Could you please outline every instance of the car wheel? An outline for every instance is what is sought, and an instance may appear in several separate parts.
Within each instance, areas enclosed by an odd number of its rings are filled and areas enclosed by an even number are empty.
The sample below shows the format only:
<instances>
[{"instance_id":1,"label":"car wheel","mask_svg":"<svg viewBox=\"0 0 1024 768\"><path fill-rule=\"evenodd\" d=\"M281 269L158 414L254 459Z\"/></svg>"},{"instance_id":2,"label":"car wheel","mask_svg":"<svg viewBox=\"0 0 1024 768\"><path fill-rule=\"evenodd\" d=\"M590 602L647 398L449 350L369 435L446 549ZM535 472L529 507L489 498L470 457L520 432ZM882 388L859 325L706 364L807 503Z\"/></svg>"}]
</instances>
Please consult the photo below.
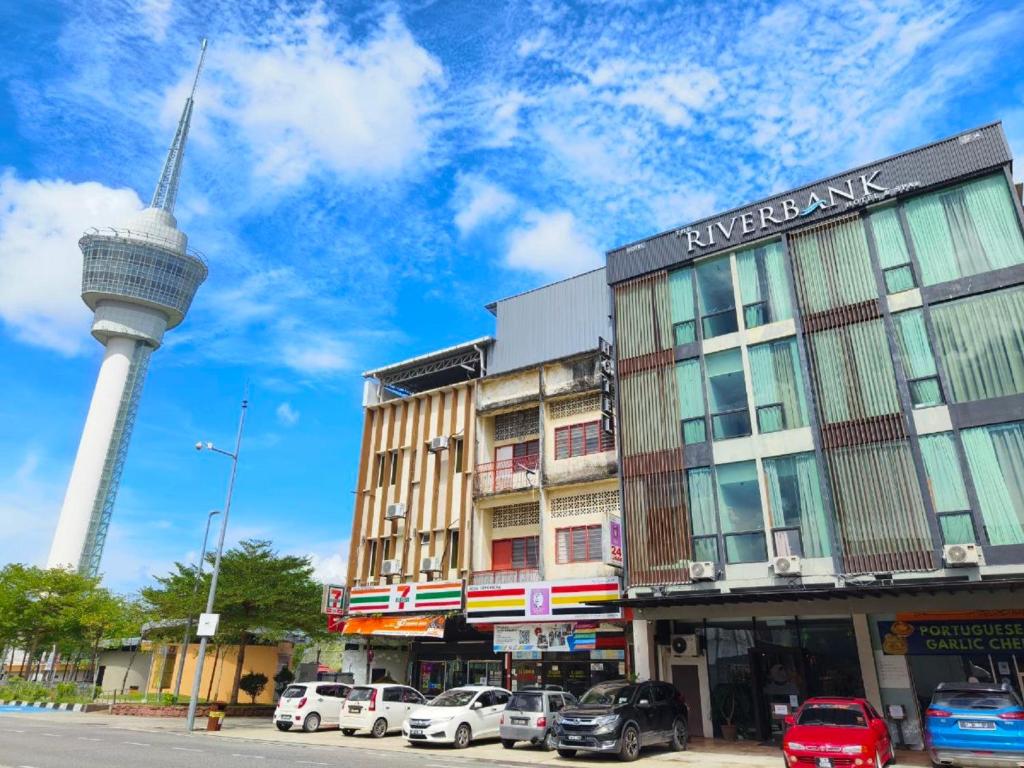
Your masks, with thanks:
<instances>
[{"instance_id":1,"label":"car wheel","mask_svg":"<svg viewBox=\"0 0 1024 768\"><path fill-rule=\"evenodd\" d=\"M541 743L542 748L546 751L551 751L557 749L557 739L553 731L548 731Z\"/></svg>"},{"instance_id":2,"label":"car wheel","mask_svg":"<svg viewBox=\"0 0 1024 768\"><path fill-rule=\"evenodd\" d=\"M638 730L634 725L629 725L624 728L622 732L620 748L618 756L621 761L626 762L634 761L639 757L640 749L640 735Z\"/></svg>"},{"instance_id":3,"label":"car wheel","mask_svg":"<svg viewBox=\"0 0 1024 768\"><path fill-rule=\"evenodd\" d=\"M302 726L303 732L312 732L317 731L320 725L321 719L319 715L315 713L310 713L305 719Z\"/></svg>"},{"instance_id":4,"label":"car wheel","mask_svg":"<svg viewBox=\"0 0 1024 768\"><path fill-rule=\"evenodd\" d=\"M683 751L687 749L688 735L688 730L685 722L681 720L676 720L673 726L672 735L670 742L671 749L675 751Z\"/></svg>"},{"instance_id":5,"label":"car wheel","mask_svg":"<svg viewBox=\"0 0 1024 768\"><path fill-rule=\"evenodd\" d=\"M291 728L292 724L287 722L277 722L276 727L281 731L286 731Z\"/></svg>"},{"instance_id":6,"label":"car wheel","mask_svg":"<svg viewBox=\"0 0 1024 768\"><path fill-rule=\"evenodd\" d=\"M566 749L560 748L557 750L560 757L567 758L572 758L576 756L577 750L573 749Z\"/></svg>"},{"instance_id":7,"label":"car wheel","mask_svg":"<svg viewBox=\"0 0 1024 768\"><path fill-rule=\"evenodd\" d=\"M501 743L504 749L513 749L516 743L515 740L509 739L501 739Z\"/></svg>"},{"instance_id":8,"label":"car wheel","mask_svg":"<svg viewBox=\"0 0 1024 768\"><path fill-rule=\"evenodd\" d=\"M387 735L388 724L385 718L378 718L373 724L371 731L371 735L375 738L381 738Z\"/></svg>"},{"instance_id":9,"label":"car wheel","mask_svg":"<svg viewBox=\"0 0 1024 768\"><path fill-rule=\"evenodd\" d=\"M346 736L351 736L355 734L356 733L356 729L350 728L344 728L342 729L341 730L342 734Z\"/></svg>"},{"instance_id":10,"label":"car wheel","mask_svg":"<svg viewBox=\"0 0 1024 768\"><path fill-rule=\"evenodd\" d=\"M455 733L453 745L457 749L463 749L469 746L471 739L471 730L469 724L463 723L458 726Z\"/></svg>"}]
</instances>

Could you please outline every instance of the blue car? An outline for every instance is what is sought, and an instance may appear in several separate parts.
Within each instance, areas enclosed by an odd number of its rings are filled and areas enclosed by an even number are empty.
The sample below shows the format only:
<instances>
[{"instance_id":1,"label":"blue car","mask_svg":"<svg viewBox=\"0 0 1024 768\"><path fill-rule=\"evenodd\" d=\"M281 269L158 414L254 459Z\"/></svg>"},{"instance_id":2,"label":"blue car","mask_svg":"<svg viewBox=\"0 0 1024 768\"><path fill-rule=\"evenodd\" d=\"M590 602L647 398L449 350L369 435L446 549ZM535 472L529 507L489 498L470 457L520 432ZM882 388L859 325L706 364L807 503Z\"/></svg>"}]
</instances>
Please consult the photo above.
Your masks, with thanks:
<instances>
[{"instance_id":1,"label":"blue car","mask_svg":"<svg viewBox=\"0 0 1024 768\"><path fill-rule=\"evenodd\" d=\"M1024 707L1017 695L1008 684L977 683L940 683L936 690L926 714L926 741L933 766L955 766L965 768L1019 768L1024 765Z\"/></svg>"}]
</instances>

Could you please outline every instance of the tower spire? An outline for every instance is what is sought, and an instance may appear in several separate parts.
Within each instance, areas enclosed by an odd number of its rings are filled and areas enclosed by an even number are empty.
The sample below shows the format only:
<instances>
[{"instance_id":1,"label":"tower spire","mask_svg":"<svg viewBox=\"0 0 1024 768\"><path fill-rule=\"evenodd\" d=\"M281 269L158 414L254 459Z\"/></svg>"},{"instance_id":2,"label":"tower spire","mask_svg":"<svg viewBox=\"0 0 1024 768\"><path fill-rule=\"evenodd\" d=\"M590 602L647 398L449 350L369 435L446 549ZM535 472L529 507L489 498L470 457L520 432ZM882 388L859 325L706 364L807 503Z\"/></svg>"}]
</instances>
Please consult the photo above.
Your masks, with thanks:
<instances>
[{"instance_id":1,"label":"tower spire","mask_svg":"<svg viewBox=\"0 0 1024 768\"><path fill-rule=\"evenodd\" d=\"M201 45L201 49L191 91L187 99L152 199L150 207L165 210L168 214L173 214L177 194L182 163L189 130L194 98L207 47L207 39L203 38Z\"/></svg>"}]
</instances>

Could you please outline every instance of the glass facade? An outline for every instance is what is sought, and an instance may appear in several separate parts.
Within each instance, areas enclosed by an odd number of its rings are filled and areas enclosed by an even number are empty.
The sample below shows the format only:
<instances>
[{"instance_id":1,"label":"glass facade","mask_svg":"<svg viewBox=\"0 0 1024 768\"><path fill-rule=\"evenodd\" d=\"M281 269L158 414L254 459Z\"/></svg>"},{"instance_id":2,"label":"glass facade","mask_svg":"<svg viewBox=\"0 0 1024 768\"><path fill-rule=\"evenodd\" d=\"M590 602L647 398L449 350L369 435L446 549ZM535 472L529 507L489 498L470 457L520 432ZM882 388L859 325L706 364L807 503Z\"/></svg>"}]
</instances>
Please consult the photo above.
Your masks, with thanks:
<instances>
[{"instance_id":1,"label":"glass facade","mask_svg":"<svg viewBox=\"0 0 1024 768\"><path fill-rule=\"evenodd\" d=\"M785 269L781 242L774 242L738 252L736 256L739 283L743 305L744 324L746 328L752 328L792 317L790 290Z\"/></svg>"},{"instance_id":2,"label":"glass facade","mask_svg":"<svg viewBox=\"0 0 1024 768\"><path fill-rule=\"evenodd\" d=\"M796 339L787 339L749 347L750 372L758 429L762 433L802 427L808 424L807 404L801 374Z\"/></svg>"},{"instance_id":3,"label":"glass facade","mask_svg":"<svg viewBox=\"0 0 1024 768\"><path fill-rule=\"evenodd\" d=\"M730 257L720 257L702 262L696 267L698 300L700 310L703 338L710 338L737 331L738 327Z\"/></svg>"},{"instance_id":4,"label":"glass facade","mask_svg":"<svg viewBox=\"0 0 1024 768\"><path fill-rule=\"evenodd\" d=\"M711 410L713 439L718 440L745 436L750 434L751 427L742 357L740 350L737 348L707 356L705 360L707 379L708 399Z\"/></svg>"}]
</instances>

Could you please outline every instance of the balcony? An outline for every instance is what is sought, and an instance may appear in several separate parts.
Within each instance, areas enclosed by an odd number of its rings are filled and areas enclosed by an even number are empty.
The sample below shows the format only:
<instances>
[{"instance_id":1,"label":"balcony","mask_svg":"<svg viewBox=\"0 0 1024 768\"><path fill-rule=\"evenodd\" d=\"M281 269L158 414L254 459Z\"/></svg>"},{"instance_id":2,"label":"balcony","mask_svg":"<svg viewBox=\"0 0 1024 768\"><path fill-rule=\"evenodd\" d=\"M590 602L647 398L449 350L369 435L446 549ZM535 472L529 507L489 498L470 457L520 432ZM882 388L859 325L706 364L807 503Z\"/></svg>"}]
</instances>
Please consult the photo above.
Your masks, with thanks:
<instances>
[{"instance_id":1,"label":"balcony","mask_svg":"<svg viewBox=\"0 0 1024 768\"><path fill-rule=\"evenodd\" d=\"M471 583L475 585L512 583L521 582L533 582L542 580L539 568L533 568L525 568L502 570L474 571L471 575Z\"/></svg>"},{"instance_id":2,"label":"balcony","mask_svg":"<svg viewBox=\"0 0 1024 768\"><path fill-rule=\"evenodd\" d=\"M477 465L475 475L475 492L479 495L485 495L530 489L537 486L537 480L535 476L539 465L539 454L533 454L509 459Z\"/></svg>"}]
</instances>

